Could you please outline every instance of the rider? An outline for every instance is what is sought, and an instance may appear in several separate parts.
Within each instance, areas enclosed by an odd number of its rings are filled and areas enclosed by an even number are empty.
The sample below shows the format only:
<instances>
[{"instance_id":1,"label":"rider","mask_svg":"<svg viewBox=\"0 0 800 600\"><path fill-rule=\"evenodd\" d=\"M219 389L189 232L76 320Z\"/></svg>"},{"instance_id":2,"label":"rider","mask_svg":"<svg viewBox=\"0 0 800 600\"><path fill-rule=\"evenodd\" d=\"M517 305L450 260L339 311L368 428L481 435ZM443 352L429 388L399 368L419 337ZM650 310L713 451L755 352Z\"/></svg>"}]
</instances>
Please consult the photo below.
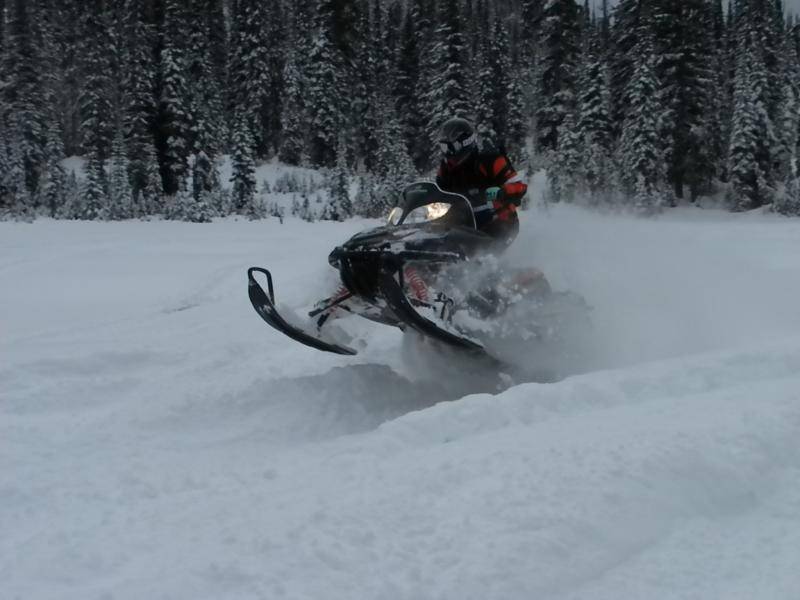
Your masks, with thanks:
<instances>
[{"instance_id":1,"label":"rider","mask_svg":"<svg viewBox=\"0 0 800 600\"><path fill-rule=\"evenodd\" d=\"M465 119L456 117L445 122L439 133L439 142L443 157L437 173L436 183L442 190L463 194L473 203L478 229L510 246L517 234L519 229L517 210L527 190L527 186L513 168L507 156L496 150L479 152L476 133L470 122Z\"/></svg>"}]
</instances>

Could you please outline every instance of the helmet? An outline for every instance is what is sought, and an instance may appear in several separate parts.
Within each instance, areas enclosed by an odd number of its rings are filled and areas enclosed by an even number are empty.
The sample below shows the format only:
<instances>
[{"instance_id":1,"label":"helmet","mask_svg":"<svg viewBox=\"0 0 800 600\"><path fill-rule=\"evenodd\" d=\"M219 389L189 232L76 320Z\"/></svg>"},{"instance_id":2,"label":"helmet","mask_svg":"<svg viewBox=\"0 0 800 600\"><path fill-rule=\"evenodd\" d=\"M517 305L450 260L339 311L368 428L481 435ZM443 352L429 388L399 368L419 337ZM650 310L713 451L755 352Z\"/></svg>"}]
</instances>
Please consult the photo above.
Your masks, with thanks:
<instances>
[{"instance_id":1,"label":"helmet","mask_svg":"<svg viewBox=\"0 0 800 600\"><path fill-rule=\"evenodd\" d=\"M454 166L463 163L477 148L477 138L473 127L470 122L462 118L450 118L442 127L439 134L439 141L441 150L449 165Z\"/></svg>"}]
</instances>

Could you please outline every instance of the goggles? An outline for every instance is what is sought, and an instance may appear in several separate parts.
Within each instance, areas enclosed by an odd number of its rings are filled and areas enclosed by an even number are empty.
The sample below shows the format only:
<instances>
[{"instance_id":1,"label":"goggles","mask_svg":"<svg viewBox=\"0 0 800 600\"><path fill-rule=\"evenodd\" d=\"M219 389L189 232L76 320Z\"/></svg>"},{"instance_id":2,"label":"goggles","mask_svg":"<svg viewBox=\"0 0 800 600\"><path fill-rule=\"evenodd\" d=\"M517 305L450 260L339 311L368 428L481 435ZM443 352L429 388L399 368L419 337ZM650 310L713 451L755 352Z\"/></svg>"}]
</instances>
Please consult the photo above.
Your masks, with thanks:
<instances>
[{"instance_id":1,"label":"goggles","mask_svg":"<svg viewBox=\"0 0 800 600\"><path fill-rule=\"evenodd\" d=\"M440 139L440 146L442 153L448 156L454 156L466 148L470 147L476 143L476 136L474 133L461 141L449 142Z\"/></svg>"}]
</instances>

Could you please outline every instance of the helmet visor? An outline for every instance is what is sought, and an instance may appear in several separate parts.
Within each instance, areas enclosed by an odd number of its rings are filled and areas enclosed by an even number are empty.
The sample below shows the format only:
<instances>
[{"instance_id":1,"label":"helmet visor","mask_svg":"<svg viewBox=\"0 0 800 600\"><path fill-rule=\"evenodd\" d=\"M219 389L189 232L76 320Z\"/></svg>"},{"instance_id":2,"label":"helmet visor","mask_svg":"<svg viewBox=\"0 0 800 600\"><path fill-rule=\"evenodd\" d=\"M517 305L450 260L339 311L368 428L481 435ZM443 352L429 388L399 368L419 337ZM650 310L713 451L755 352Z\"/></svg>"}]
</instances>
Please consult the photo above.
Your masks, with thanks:
<instances>
[{"instance_id":1,"label":"helmet visor","mask_svg":"<svg viewBox=\"0 0 800 600\"><path fill-rule=\"evenodd\" d=\"M473 134L459 141L440 140L440 147L443 154L448 157L457 157L470 150L476 143L476 136L473 132Z\"/></svg>"}]
</instances>

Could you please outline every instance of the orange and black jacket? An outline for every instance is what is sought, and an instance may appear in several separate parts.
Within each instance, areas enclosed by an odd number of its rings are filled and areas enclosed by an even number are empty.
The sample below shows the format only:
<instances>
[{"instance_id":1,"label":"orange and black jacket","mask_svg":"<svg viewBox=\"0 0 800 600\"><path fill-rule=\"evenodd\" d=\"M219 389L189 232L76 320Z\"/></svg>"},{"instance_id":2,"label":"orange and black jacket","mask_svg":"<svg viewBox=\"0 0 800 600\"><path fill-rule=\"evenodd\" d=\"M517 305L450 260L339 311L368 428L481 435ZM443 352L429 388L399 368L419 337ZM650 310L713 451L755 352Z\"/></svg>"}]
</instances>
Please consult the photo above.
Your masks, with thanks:
<instances>
[{"instance_id":1,"label":"orange and black jacket","mask_svg":"<svg viewBox=\"0 0 800 600\"><path fill-rule=\"evenodd\" d=\"M444 160L440 165L436 179L437 185L443 190L463 194L472 202L477 222L478 228L483 230L494 229L491 225L498 221L515 223L519 220L516 211L527 190L527 186L513 168L508 158L500 152L475 153L460 165L450 167ZM484 200L483 191L493 187L499 187L504 191L499 200L489 203Z\"/></svg>"}]
</instances>

